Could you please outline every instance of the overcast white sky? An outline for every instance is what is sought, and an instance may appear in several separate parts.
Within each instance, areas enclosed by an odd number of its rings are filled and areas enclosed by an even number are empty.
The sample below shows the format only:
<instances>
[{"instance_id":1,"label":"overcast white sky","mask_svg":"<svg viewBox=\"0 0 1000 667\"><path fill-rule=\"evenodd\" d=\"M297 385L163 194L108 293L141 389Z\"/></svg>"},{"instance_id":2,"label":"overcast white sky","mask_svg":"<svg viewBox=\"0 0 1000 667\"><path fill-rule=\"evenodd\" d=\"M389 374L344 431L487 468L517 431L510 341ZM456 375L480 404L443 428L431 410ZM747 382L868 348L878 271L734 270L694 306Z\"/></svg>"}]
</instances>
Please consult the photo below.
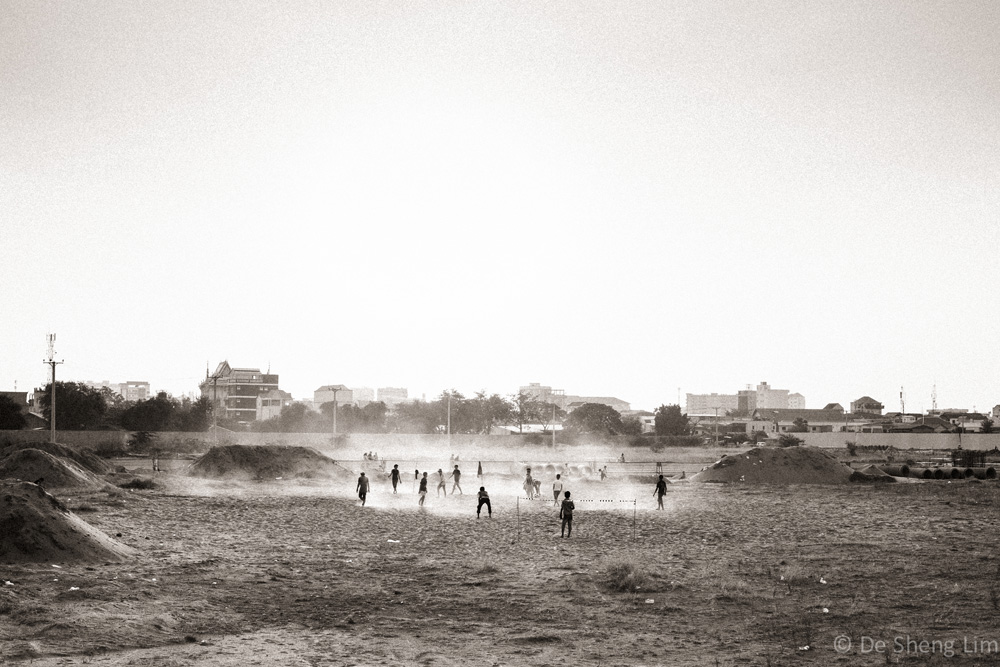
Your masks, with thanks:
<instances>
[{"instance_id":1,"label":"overcast white sky","mask_svg":"<svg viewBox=\"0 0 1000 667\"><path fill-rule=\"evenodd\" d=\"M1000 2L716 1L712 0L580 3L169 0L76 2L0 0L0 390L27 389L45 382L46 333L56 332L60 380L145 380L176 395L195 390L207 364L270 368L295 398L309 398L319 385L401 386L429 398L446 388L507 394L532 381L584 395L615 395L643 409L677 401L678 393L729 393L761 381L804 394L809 408L870 395L896 410L903 385L909 409L928 409L935 382L939 406L987 409L1000 402L997 293L1000 217Z\"/></svg>"}]
</instances>

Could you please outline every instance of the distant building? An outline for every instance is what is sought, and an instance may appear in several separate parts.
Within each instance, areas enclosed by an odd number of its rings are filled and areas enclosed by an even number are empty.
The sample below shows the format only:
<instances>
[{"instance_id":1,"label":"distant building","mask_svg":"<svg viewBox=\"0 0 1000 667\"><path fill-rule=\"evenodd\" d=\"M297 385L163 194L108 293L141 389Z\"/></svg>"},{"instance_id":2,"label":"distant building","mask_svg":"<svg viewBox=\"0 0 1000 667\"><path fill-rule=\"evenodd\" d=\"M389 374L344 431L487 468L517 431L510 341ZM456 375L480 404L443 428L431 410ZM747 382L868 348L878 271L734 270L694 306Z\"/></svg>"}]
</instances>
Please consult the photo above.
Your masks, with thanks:
<instances>
[{"instance_id":1,"label":"distant building","mask_svg":"<svg viewBox=\"0 0 1000 667\"><path fill-rule=\"evenodd\" d=\"M36 415L32 410L32 403L28 398L28 392L15 391L11 392L5 391L0 391L0 396L5 397L14 403L20 410L21 415L25 418L24 430L28 430L48 428L49 424L41 415L40 404ZM38 405L37 401L34 405Z\"/></svg>"},{"instance_id":2,"label":"distant building","mask_svg":"<svg viewBox=\"0 0 1000 667\"><path fill-rule=\"evenodd\" d=\"M136 401L145 400L150 397L150 383L143 381L129 381L118 385L118 393L127 401Z\"/></svg>"},{"instance_id":3,"label":"distant building","mask_svg":"<svg viewBox=\"0 0 1000 667\"><path fill-rule=\"evenodd\" d=\"M758 431L770 434L779 434L792 431L796 428L796 420L804 420L807 424L807 432L836 432L847 431L853 422L870 422L870 415L853 415L844 413L842 408L829 410L803 409L758 409L753 412L751 419L746 426L746 431L749 436Z\"/></svg>"},{"instance_id":4,"label":"distant building","mask_svg":"<svg viewBox=\"0 0 1000 667\"><path fill-rule=\"evenodd\" d=\"M536 383L531 383L528 385L519 387L519 392L529 395L535 400L556 405L560 409L570 412L581 405L588 403L593 403L607 405L619 412L626 412L630 410L630 403L614 397L569 395L562 389L556 389Z\"/></svg>"},{"instance_id":5,"label":"distant building","mask_svg":"<svg viewBox=\"0 0 1000 667\"><path fill-rule=\"evenodd\" d=\"M566 395L563 400L566 401L564 405L555 404L566 412L571 412L577 408L588 403L605 405L610 407L620 413L630 411L630 404L623 400L613 397L587 396Z\"/></svg>"},{"instance_id":6,"label":"distant building","mask_svg":"<svg viewBox=\"0 0 1000 667\"><path fill-rule=\"evenodd\" d=\"M747 389L738 391L738 410L751 414L755 409L804 409L805 403L805 397L800 394L790 394L788 390L774 389L766 382L762 382L753 389L748 385ZM802 408L792 408L793 404Z\"/></svg>"},{"instance_id":7,"label":"distant building","mask_svg":"<svg viewBox=\"0 0 1000 667\"><path fill-rule=\"evenodd\" d=\"M884 409L884 405L878 401L866 395L850 403L850 411L855 414L862 413L876 415L881 415Z\"/></svg>"},{"instance_id":8,"label":"distant building","mask_svg":"<svg viewBox=\"0 0 1000 667\"><path fill-rule=\"evenodd\" d=\"M686 400L685 413L689 416L725 416L727 412L739 409L739 396L735 395L713 393L709 394L696 394L686 393Z\"/></svg>"},{"instance_id":9,"label":"distant building","mask_svg":"<svg viewBox=\"0 0 1000 667\"><path fill-rule=\"evenodd\" d=\"M318 406L336 401L339 406L354 404L354 396L353 391L343 384L337 385L324 385L315 390L313 400L314 404Z\"/></svg>"},{"instance_id":10,"label":"distant building","mask_svg":"<svg viewBox=\"0 0 1000 667\"><path fill-rule=\"evenodd\" d=\"M257 396L257 401L256 420L261 421L280 416L282 409L293 402L292 395L288 392L278 389L273 389Z\"/></svg>"},{"instance_id":11,"label":"distant building","mask_svg":"<svg viewBox=\"0 0 1000 667\"><path fill-rule=\"evenodd\" d=\"M216 415L221 418L232 419L243 422L251 422L256 420L258 397L278 388L278 374L264 374L258 368L231 368L227 361L222 361L212 375L207 375L204 381L199 384L201 395L212 403Z\"/></svg>"},{"instance_id":12,"label":"distant building","mask_svg":"<svg viewBox=\"0 0 1000 667\"><path fill-rule=\"evenodd\" d=\"M124 400L134 402L142 400L146 400L151 397L150 384L144 381L130 381L122 383L113 383L107 380L98 382L94 381L84 381L80 383L91 388L99 390L106 388L120 395Z\"/></svg>"},{"instance_id":13,"label":"distant building","mask_svg":"<svg viewBox=\"0 0 1000 667\"><path fill-rule=\"evenodd\" d=\"M519 387L519 392L531 396L534 400L554 404L565 410L565 392L561 389L554 389L549 386L544 386L539 383L529 383L529 385Z\"/></svg>"},{"instance_id":14,"label":"distant building","mask_svg":"<svg viewBox=\"0 0 1000 667\"><path fill-rule=\"evenodd\" d=\"M369 403L374 402L376 394L374 389L365 387L353 388L350 390L353 392L354 402L358 407L363 407Z\"/></svg>"},{"instance_id":15,"label":"distant building","mask_svg":"<svg viewBox=\"0 0 1000 667\"><path fill-rule=\"evenodd\" d=\"M387 407L392 408L400 404L408 401L408 390L404 388L382 387L377 389L377 400L386 404Z\"/></svg>"}]
</instances>

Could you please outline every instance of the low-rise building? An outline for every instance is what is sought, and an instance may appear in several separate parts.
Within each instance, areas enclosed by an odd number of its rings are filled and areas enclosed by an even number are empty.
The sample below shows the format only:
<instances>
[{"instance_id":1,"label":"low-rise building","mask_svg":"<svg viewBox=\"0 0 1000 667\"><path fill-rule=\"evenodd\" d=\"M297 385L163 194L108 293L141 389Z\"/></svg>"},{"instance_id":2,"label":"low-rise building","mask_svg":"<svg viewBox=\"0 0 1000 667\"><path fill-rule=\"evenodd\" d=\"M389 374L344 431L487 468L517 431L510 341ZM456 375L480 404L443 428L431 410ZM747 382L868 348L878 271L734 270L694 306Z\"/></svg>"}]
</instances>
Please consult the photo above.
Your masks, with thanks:
<instances>
[{"instance_id":1,"label":"low-rise building","mask_svg":"<svg viewBox=\"0 0 1000 667\"><path fill-rule=\"evenodd\" d=\"M273 389L257 397L257 409L256 420L261 421L280 416L282 409L293 402L292 395L288 392L278 389Z\"/></svg>"},{"instance_id":2,"label":"low-rise building","mask_svg":"<svg viewBox=\"0 0 1000 667\"><path fill-rule=\"evenodd\" d=\"M325 385L320 387L314 391L313 401L315 405L320 406L324 404L336 401L338 405L346 405L354 403L354 398L353 391L345 385L341 384L335 385Z\"/></svg>"},{"instance_id":3,"label":"low-rise building","mask_svg":"<svg viewBox=\"0 0 1000 667\"><path fill-rule=\"evenodd\" d=\"M215 372L205 378L199 385L201 396L208 399L212 404L216 415L220 418L231 419L242 422L251 422L256 419L258 397L278 388L278 374L263 373L257 368L233 368L224 360L218 366Z\"/></svg>"}]
</instances>

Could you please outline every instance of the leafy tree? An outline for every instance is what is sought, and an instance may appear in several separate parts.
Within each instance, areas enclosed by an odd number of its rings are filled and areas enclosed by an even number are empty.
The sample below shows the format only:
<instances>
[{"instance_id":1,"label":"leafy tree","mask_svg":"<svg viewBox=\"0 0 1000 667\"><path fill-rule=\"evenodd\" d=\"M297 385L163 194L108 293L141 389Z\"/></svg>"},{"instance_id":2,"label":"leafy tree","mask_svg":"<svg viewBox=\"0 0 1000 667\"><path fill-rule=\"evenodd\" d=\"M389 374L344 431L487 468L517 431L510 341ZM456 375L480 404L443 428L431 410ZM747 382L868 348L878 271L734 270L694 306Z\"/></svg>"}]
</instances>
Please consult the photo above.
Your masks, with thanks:
<instances>
[{"instance_id":1,"label":"leafy tree","mask_svg":"<svg viewBox=\"0 0 1000 667\"><path fill-rule=\"evenodd\" d=\"M688 417L682 413L679 405L674 404L672 405L662 405L655 410L654 415L654 426L656 435L676 436L687 435L690 433L690 426Z\"/></svg>"},{"instance_id":2,"label":"leafy tree","mask_svg":"<svg viewBox=\"0 0 1000 667\"><path fill-rule=\"evenodd\" d=\"M419 434L434 433L440 422L438 409L434 404L423 401L416 400L399 404L396 409L392 422L393 431Z\"/></svg>"},{"instance_id":3,"label":"leafy tree","mask_svg":"<svg viewBox=\"0 0 1000 667\"><path fill-rule=\"evenodd\" d=\"M497 394L487 395L485 390L476 393L475 397L469 401L474 432L488 435L494 426L508 422L512 414L512 406L507 400Z\"/></svg>"},{"instance_id":4,"label":"leafy tree","mask_svg":"<svg viewBox=\"0 0 1000 667\"><path fill-rule=\"evenodd\" d=\"M642 435L642 422L639 416L633 415L622 419L623 427L623 434L633 436Z\"/></svg>"},{"instance_id":5,"label":"leafy tree","mask_svg":"<svg viewBox=\"0 0 1000 667\"><path fill-rule=\"evenodd\" d=\"M797 433L803 433L809 431L808 422L805 418L800 417L793 420L793 423L791 427L789 427L788 432Z\"/></svg>"},{"instance_id":6,"label":"leafy tree","mask_svg":"<svg viewBox=\"0 0 1000 667\"><path fill-rule=\"evenodd\" d=\"M67 430L99 430L105 427L105 417L107 410L107 405L100 391L81 383L56 381L55 385L56 401L56 428ZM51 402L51 382L43 390L40 402L44 417L51 422L52 417Z\"/></svg>"},{"instance_id":7,"label":"leafy tree","mask_svg":"<svg viewBox=\"0 0 1000 667\"><path fill-rule=\"evenodd\" d=\"M0 396L0 430L18 430L23 428L27 425L27 421L22 413L20 405L9 397L5 396Z\"/></svg>"},{"instance_id":8,"label":"leafy tree","mask_svg":"<svg viewBox=\"0 0 1000 667\"><path fill-rule=\"evenodd\" d=\"M212 423L212 417L213 409L211 401L206 397L201 397L193 401L186 398L182 401L180 408L175 415L176 419L176 428L181 431L196 432L206 431Z\"/></svg>"},{"instance_id":9,"label":"leafy tree","mask_svg":"<svg viewBox=\"0 0 1000 667\"><path fill-rule=\"evenodd\" d=\"M981 427L980 432L986 434L994 432L994 423L992 419L987 418L981 423Z\"/></svg>"},{"instance_id":10,"label":"leafy tree","mask_svg":"<svg viewBox=\"0 0 1000 667\"><path fill-rule=\"evenodd\" d=\"M548 404L538 400L531 394L523 391L517 392L519 393L510 395L510 404L511 408L510 417L510 423L518 427L519 433L523 433L524 424L539 423L544 422L546 416L544 411Z\"/></svg>"},{"instance_id":11,"label":"leafy tree","mask_svg":"<svg viewBox=\"0 0 1000 667\"><path fill-rule=\"evenodd\" d=\"M172 421L177 405L165 392L159 392L155 398L137 401L122 413L120 423L126 430L153 432L172 430ZM59 400L57 396L57 410Z\"/></svg>"},{"instance_id":12,"label":"leafy tree","mask_svg":"<svg viewBox=\"0 0 1000 667\"><path fill-rule=\"evenodd\" d=\"M584 434L618 435L624 433L624 426L619 412L607 405L596 403L586 403L569 414L564 423L564 429L571 433Z\"/></svg>"}]
</instances>

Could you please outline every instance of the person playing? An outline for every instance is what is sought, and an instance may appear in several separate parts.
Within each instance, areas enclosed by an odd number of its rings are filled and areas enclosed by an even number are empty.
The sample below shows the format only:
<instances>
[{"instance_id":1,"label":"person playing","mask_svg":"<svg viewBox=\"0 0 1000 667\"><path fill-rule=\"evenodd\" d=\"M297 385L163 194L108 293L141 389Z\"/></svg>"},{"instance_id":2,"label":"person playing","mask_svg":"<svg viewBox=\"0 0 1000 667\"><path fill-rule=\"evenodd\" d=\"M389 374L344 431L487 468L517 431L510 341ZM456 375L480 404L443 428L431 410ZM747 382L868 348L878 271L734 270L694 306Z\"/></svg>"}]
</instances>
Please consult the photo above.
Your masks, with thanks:
<instances>
[{"instance_id":1,"label":"person playing","mask_svg":"<svg viewBox=\"0 0 1000 667\"><path fill-rule=\"evenodd\" d=\"M455 465L453 470L450 476L454 479L453 486L451 493L454 494L456 487L459 491L460 495L464 495L461 488L460 483L461 472L459 469L458 465Z\"/></svg>"},{"instance_id":2,"label":"person playing","mask_svg":"<svg viewBox=\"0 0 1000 667\"><path fill-rule=\"evenodd\" d=\"M428 487L427 473L424 471L423 476L420 480L419 485L419 490L418 492L420 497L419 501L419 505L423 507L426 496L428 492L427 485Z\"/></svg>"},{"instance_id":3,"label":"person playing","mask_svg":"<svg viewBox=\"0 0 1000 667\"><path fill-rule=\"evenodd\" d=\"M571 492L565 490L564 495L565 499L561 503L560 517L562 520L561 533L561 537L571 537L572 529L572 518L575 507L574 503L570 499Z\"/></svg>"},{"instance_id":4,"label":"person playing","mask_svg":"<svg viewBox=\"0 0 1000 667\"><path fill-rule=\"evenodd\" d=\"M554 500L554 504L558 502L561 494L563 490L563 484L561 480L561 474L556 474L552 489L553 489Z\"/></svg>"},{"instance_id":5,"label":"person playing","mask_svg":"<svg viewBox=\"0 0 1000 667\"><path fill-rule=\"evenodd\" d=\"M481 509L484 504L487 507L490 519L492 516L492 512L490 500L488 494L482 485L479 490L478 495L477 518L480 518Z\"/></svg>"},{"instance_id":6,"label":"person playing","mask_svg":"<svg viewBox=\"0 0 1000 667\"><path fill-rule=\"evenodd\" d=\"M605 465L604 467L600 469L600 477L601 481L604 481L607 475L606 471L607 467Z\"/></svg>"},{"instance_id":7,"label":"person playing","mask_svg":"<svg viewBox=\"0 0 1000 667\"><path fill-rule=\"evenodd\" d=\"M529 466L526 470L526 475L523 487L529 500L533 498L534 490L534 482L531 473L531 469Z\"/></svg>"},{"instance_id":8,"label":"person playing","mask_svg":"<svg viewBox=\"0 0 1000 667\"><path fill-rule=\"evenodd\" d=\"M362 506L364 506L366 502L366 497L369 490L369 481L364 472L361 472L358 481L356 490L361 500Z\"/></svg>"},{"instance_id":9,"label":"person playing","mask_svg":"<svg viewBox=\"0 0 1000 667\"><path fill-rule=\"evenodd\" d=\"M393 494L397 494L397 486L400 480L400 472L398 468L398 464L396 464L388 476L390 477L393 489Z\"/></svg>"},{"instance_id":10,"label":"person playing","mask_svg":"<svg viewBox=\"0 0 1000 667\"><path fill-rule=\"evenodd\" d=\"M418 469L415 469L414 486L415 490L420 480L420 473Z\"/></svg>"},{"instance_id":11,"label":"person playing","mask_svg":"<svg viewBox=\"0 0 1000 667\"><path fill-rule=\"evenodd\" d=\"M664 509L663 502L663 497L667 490L667 482L662 474L660 474L654 492L657 497L658 507L657 509L662 510Z\"/></svg>"},{"instance_id":12,"label":"person playing","mask_svg":"<svg viewBox=\"0 0 1000 667\"><path fill-rule=\"evenodd\" d=\"M448 495L445 480L442 469L437 470L438 481L437 488L437 494L439 498L443 489L446 497Z\"/></svg>"}]
</instances>

